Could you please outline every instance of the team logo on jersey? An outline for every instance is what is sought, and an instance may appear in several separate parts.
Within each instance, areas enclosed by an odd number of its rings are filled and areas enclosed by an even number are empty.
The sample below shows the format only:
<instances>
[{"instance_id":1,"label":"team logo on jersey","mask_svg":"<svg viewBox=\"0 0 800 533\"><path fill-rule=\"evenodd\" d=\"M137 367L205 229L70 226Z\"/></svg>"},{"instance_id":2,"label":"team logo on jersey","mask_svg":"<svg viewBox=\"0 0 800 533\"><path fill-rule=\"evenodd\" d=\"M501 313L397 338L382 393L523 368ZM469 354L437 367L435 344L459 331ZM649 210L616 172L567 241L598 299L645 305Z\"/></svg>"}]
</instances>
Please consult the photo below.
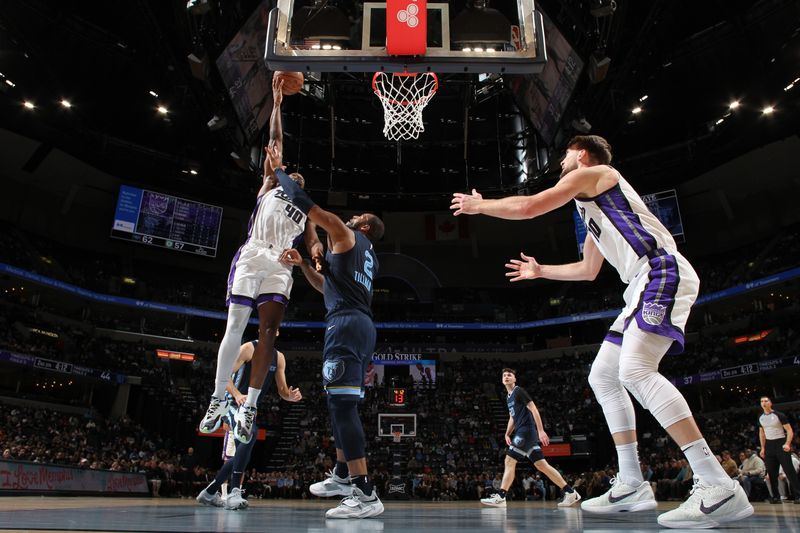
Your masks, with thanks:
<instances>
[{"instance_id":1,"label":"team logo on jersey","mask_svg":"<svg viewBox=\"0 0 800 533\"><path fill-rule=\"evenodd\" d=\"M524 443L524 439L522 436L516 435L512 440L513 445L517 447L522 446Z\"/></svg>"},{"instance_id":2,"label":"team logo on jersey","mask_svg":"<svg viewBox=\"0 0 800 533\"><path fill-rule=\"evenodd\" d=\"M655 303L644 302L641 314L643 319L647 324L655 326L661 325L666 316L667 308L666 306Z\"/></svg>"},{"instance_id":3,"label":"team logo on jersey","mask_svg":"<svg viewBox=\"0 0 800 533\"><path fill-rule=\"evenodd\" d=\"M345 369L344 361L338 360L329 360L324 363L322 371L323 377L326 383L331 383L336 381L343 376Z\"/></svg>"}]
</instances>

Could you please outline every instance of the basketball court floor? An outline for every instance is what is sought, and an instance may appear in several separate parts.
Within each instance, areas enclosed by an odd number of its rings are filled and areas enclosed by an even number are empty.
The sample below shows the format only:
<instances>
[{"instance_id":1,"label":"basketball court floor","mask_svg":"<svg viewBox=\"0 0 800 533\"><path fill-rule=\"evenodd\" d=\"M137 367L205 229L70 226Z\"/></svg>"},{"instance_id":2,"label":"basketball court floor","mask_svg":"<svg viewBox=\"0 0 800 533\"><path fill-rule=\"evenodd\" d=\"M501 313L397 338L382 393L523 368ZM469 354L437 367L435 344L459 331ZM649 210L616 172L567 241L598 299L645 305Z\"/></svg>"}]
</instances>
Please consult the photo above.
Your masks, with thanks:
<instances>
[{"instance_id":1,"label":"basketball court floor","mask_svg":"<svg viewBox=\"0 0 800 533\"><path fill-rule=\"evenodd\" d=\"M335 500L306 502L297 500L255 501L247 511L229 511L197 505L193 500L108 498L2 497L0 501L0 531L155 532L281 532L415 532L501 532L546 531L551 533L587 531L619 532L624 531L647 532L661 530L656 522L656 514L676 507L678 502L660 503L658 512L616 515L612 518L587 515L576 508L558 509L553 502L530 502L510 503L507 509L481 507L478 502L386 502L386 511L380 517L362 520L325 520L324 511L336 504ZM754 516L725 528L729 531L752 532L780 531L790 533L800 533L800 505L784 504L779 506L759 503Z\"/></svg>"}]
</instances>

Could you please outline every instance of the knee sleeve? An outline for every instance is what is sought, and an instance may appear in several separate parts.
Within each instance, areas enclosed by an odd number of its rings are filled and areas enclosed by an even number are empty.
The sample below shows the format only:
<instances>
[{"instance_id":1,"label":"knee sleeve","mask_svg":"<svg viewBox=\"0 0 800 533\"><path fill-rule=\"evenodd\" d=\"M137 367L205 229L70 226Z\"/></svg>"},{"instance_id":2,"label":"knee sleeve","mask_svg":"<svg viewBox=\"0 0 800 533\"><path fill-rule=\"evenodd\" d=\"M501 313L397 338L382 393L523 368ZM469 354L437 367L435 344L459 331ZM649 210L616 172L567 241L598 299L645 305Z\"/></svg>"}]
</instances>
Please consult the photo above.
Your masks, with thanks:
<instances>
[{"instance_id":1,"label":"knee sleeve","mask_svg":"<svg viewBox=\"0 0 800 533\"><path fill-rule=\"evenodd\" d=\"M612 434L624 431L635 430L635 414L631 400L626 390L619 381L619 369L620 347L610 342L603 342L596 358L592 365L588 380L603 411L607 423Z\"/></svg>"},{"instance_id":2,"label":"knee sleeve","mask_svg":"<svg viewBox=\"0 0 800 533\"><path fill-rule=\"evenodd\" d=\"M358 414L359 397L354 395L332 395L327 398L336 440L336 448L341 448L347 461L365 458L365 443L363 427Z\"/></svg>"},{"instance_id":3,"label":"knee sleeve","mask_svg":"<svg viewBox=\"0 0 800 533\"><path fill-rule=\"evenodd\" d=\"M650 411L662 427L666 428L679 421L692 416L691 411L686 401L674 385L657 371L661 359L672 344L671 339L639 330L634 321L624 335L619 370L619 379L622 384L641 404L644 408Z\"/></svg>"}]
</instances>

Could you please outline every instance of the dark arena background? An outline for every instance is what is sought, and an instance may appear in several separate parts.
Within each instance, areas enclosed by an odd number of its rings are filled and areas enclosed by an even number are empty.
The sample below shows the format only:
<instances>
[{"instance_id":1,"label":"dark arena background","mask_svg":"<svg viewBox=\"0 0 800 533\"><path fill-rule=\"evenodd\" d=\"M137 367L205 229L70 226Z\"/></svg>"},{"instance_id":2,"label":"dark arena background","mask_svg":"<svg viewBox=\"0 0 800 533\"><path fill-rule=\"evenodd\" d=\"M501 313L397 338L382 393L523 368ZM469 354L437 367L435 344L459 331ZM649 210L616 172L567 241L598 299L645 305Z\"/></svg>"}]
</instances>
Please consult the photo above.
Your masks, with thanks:
<instances>
[{"instance_id":1,"label":"dark arena background","mask_svg":"<svg viewBox=\"0 0 800 533\"><path fill-rule=\"evenodd\" d=\"M619 487L617 450L588 377L602 341L625 304L619 273L606 260L593 281L527 280L509 284L507 263L524 253L544 265L575 264L600 230L582 219L572 200L546 214L527 212L517 220L452 214L452 194L478 192L485 198L529 198L559 184L562 161L574 135L601 135L612 145L613 163L668 232L700 278L699 296L685 326L685 352L663 357L658 370L686 398L709 449L755 509L752 516L720 526L743 531L800 531L800 494L782 469L774 492L761 452L762 396L780 415L795 470L800 466L800 208L800 2L793 0L453 0L439 2L403 2L397 17L405 33L426 22L421 51L389 54L397 31L385 3L343 0L131 0L123 2L0 1L0 531L388 531L656 531L659 516L700 495L703 485L679 447L634 396L640 474L658 504L645 511L596 515L580 505ZM322 298L297 267L275 347L285 354L287 383L303 393L301 402L283 401L274 386L259 397L256 441L242 483L244 506L235 511L196 501L222 466L226 430L198 431L214 389L218 350L226 330L225 304L231 260L248 237L270 137L273 108L282 116L282 163L301 173L312 201L344 220L368 211L383 219L386 234L372 245L381 268L369 279L377 341L367 368L359 411L365 434L368 477L386 510L368 519L325 519L341 498L317 498L309 489L338 464L322 374L326 313ZM509 416L502 369L511 367L541 416L543 457L582 498L573 506L557 506L568 494L527 461L519 461L512 486L502 489ZM393 96L372 89L374 72L395 80L436 80L436 86ZM273 71L302 71L303 87L274 107ZM406 113L399 126L418 120L411 134L383 130L389 114ZM258 317L254 311L241 342L259 338Z\"/></svg>"}]
</instances>

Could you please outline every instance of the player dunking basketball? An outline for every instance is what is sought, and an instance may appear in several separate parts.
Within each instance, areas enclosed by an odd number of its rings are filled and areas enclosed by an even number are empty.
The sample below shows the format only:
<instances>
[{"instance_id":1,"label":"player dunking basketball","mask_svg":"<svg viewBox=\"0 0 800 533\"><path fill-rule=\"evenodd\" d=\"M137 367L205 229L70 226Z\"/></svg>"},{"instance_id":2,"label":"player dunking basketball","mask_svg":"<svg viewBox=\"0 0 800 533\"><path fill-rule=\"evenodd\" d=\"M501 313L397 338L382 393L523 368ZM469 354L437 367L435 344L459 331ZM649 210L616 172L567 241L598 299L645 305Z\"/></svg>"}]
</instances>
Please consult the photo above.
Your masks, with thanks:
<instances>
[{"instance_id":1,"label":"player dunking basketball","mask_svg":"<svg viewBox=\"0 0 800 533\"><path fill-rule=\"evenodd\" d=\"M207 411L200 424L200 432L207 433L216 431L230 404L224 397L229 375L239 352L242 336L254 307L259 311L259 340L252 359L252 369L245 403L236 413L236 439L249 443L256 417L258 396L269 366L268 355L272 352L276 332L282 320L292 285L291 267L281 264L278 260L283 251L292 247L305 228L305 242L313 257L321 257L322 249L313 224L306 224L306 214L295 205L272 174L266 171L266 162L263 184L258 194L256 207L250 219L247 239L234 256L228 280L228 317L225 333L219 348L214 391ZM282 151L281 105L283 96L281 81L277 77L273 81L273 108L270 127L271 145ZM290 176L302 187L303 177L295 173Z\"/></svg>"},{"instance_id":2,"label":"player dunking basketball","mask_svg":"<svg viewBox=\"0 0 800 533\"><path fill-rule=\"evenodd\" d=\"M565 507L574 505L581 499L579 494L565 481L559 472L548 463L544 457L540 444L549 445L549 438L543 428L541 417L534 403L528 393L516 384L516 370L505 367L502 372L502 382L507 392L507 404L509 412L509 420L505 436L507 447L504 472L500 490L490 497L481 499L482 504L494 507L506 507L506 492L513 484L517 462L530 460L534 467L545 475L564 492L564 496L558 507Z\"/></svg>"},{"instance_id":3,"label":"player dunking basketball","mask_svg":"<svg viewBox=\"0 0 800 533\"><path fill-rule=\"evenodd\" d=\"M617 449L620 470L610 490L603 495L583 502L582 507L586 512L607 513L656 509L656 503L649 483L643 481L639 466L634 412L628 391L649 411L681 448L699 480L687 501L678 508L658 516L659 524L666 527L697 528L713 527L750 516L754 511L740 486L726 474L705 441L683 396L657 369L664 354L683 352L685 325L699 289L699 280L691 265L679 252L671 234L647 208L639 196L618 171L611 167L611 148L603 137L591 135L574 137L568 145L559 182L555 186L532 196L517 196L489 201L473 190L472 194L455 193L451 205L455 215L480 214L515 220L536 218L573 200L587 229L583 261L562 265L541 265L532 257L521 254L521 260L509 260L507 276L513 281L541 278L566 281L593 280L601 268L604 258L610 262L628 287L624 294L625 308L611 327L592 366L589 382L602 408Z\"/></svg>"}]
</instances>

